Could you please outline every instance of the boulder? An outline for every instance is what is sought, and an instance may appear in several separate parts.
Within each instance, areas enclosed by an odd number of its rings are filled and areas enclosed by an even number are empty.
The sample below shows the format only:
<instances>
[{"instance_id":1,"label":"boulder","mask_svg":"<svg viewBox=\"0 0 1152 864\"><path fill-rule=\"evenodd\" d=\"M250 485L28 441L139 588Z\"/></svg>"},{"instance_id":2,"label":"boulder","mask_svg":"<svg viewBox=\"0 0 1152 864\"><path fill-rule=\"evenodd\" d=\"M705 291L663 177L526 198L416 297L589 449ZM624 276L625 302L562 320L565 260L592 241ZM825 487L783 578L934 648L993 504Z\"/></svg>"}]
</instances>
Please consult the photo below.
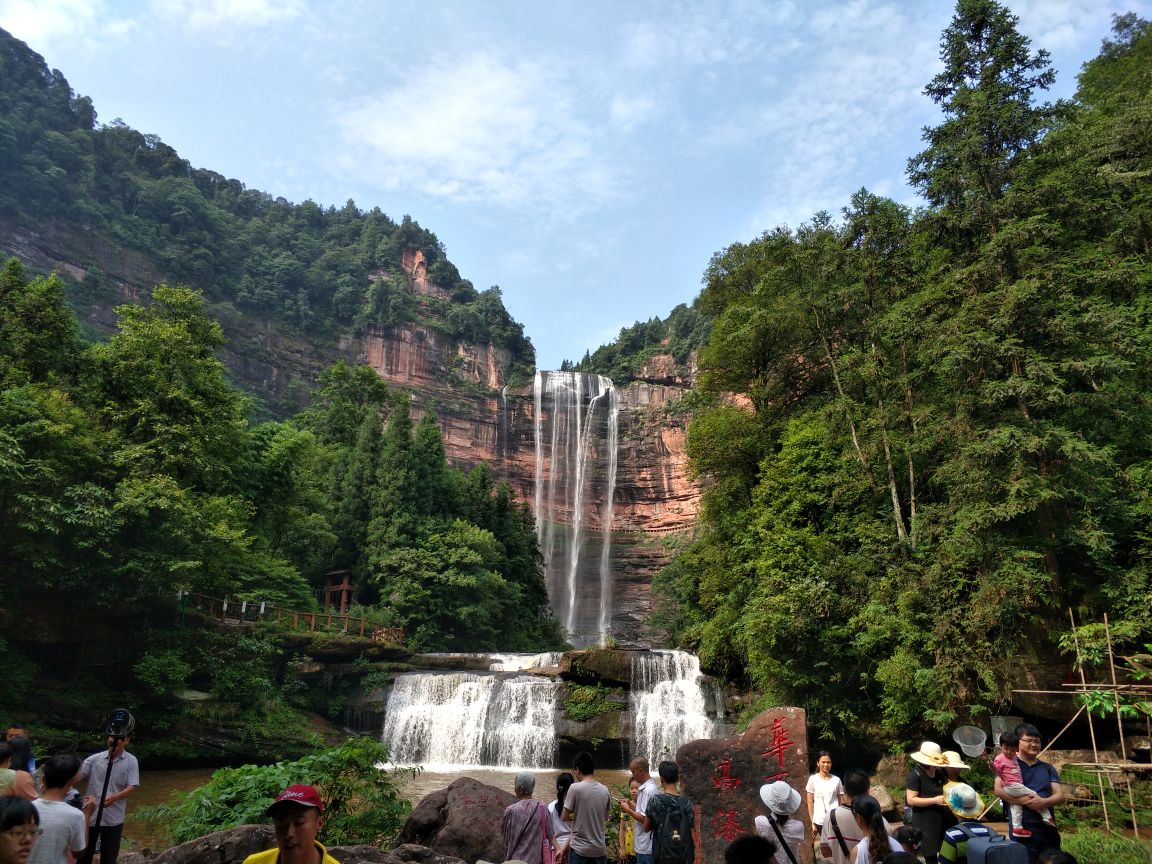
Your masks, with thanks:
<instances>
[{"instance_id":1,"label":"boulder","mask_svg":"<svg viewBox=\"0 0 1152 864\"><path fill-rule=\"evenodd\" d=\"M610 686L631 686L632 657L635 651L625 649L611 648L593 649L565 652L560 662L560 673L562 678L584 684L604 684Z\"/></svg>"},{"instance_id":2,"label":"boulder","mask_svg":"<svg viewBox=\"0 0 1152 864\"><path fill-rule=\"evenodd\" d=\"M482 859L502 861L505 851L500 831L501 819L505 808L516 799L511 793L468 777L463 777L454 781L447 788L425 796L413 810L402 830L399 839L402 844L418 844L436 852L473 862Z\"/></svg>"},{"instance_id":3,"label":"boulder","mask_svg":"<svg viewBox=\"0 0 1152 864\"><path fill-rule=\"evenodd\" d=\"M415 864L464 864L462 859L438 853L426 847L414 844L402 844L388 853L394 860L404 862L415 862ZM349 863L342 860L342 864Z\"/></svg>"},{"instance_id":4,"label":"boulder","mask_svg":"<svg viewBox=\"0 0 1152 864\"><path fill-rule=\"evenodd\" d=\"M1152 762L1152 738L1146 735L1126 736L1124 742L1125 747L1124 751L1129 761L1147 764Z\"/></svg>"},{"instance_id":5,"label":"boulder","mask_svg":"<svg viewBox=\"0 0 1152 864\"><path fill-rule=\"evenodd\" d=\"M903 788L907 780L908 771L911 763L908 756L904 753L894 754L889 753L880 759L875 772L875 780L880 785Z\"/></svg>"},{"instance_id":6,"label":"boulder","mask_svg":"<svg viewBox=\"0 0 1152 864\"><path fill-rule=\"evenodd\" d=\"M769 709L754 718L745 733L721 740L696 740L681 746L675 757L680 770L682 790L697 803L697 823L701 847L698 851L698 861L722 861L725 848L737 835L754 832L754 817L767 812L759 796L759 789L766 781L783 780L791 784L803 799L808 773L808 751L805 710L793 706ZM813 864L812 843L801 843L800 855L801 864ZM803 821L807 834L811 832L806 809L802 803L795 817Z\"/></svg>"},{"instance_id":7,"label":"boulder","mask_svg":"<svg viewBox=\"0 0 1152 864\"><path fill-rule=\"evenodd\" d=\"M122 864L210 864L240 864L248 855L268 849L276 844L271 825L244 825L236 828L217 832L184 843L153 855L148 851L120 854L118 861Z\"/></svg>"},{"instance_id":8,"label":"boulder","mask_svg":"<svg viewBox=\"0 0 1152 864\"><path fill-rule=\"evenodd\" d=\"M870 786L868 794L875 798L879 804L883 815L891 821L900 817L902 811L903 803L902 801L898 813L898 807L896 802L886 786L882 784L874 784Z\"/></svg>"},{"instance_id":9,"label":"boulder","mask_svg":"<svg viewBox=\"0 0 1152 864\"><path fill-rule=\"evenodd\" d=\"M1116 764L1120 762L1120 757L1113 751L1102 748L1098 750L1095 758L1091 749L1072 749L1066 750L1054 749L1046 751L1041 755L1041 759L1050 763L1059 771L1066 765L1070 763L1088 764L1092 763L1105 764Z\"/></svg>"}]
</instances>

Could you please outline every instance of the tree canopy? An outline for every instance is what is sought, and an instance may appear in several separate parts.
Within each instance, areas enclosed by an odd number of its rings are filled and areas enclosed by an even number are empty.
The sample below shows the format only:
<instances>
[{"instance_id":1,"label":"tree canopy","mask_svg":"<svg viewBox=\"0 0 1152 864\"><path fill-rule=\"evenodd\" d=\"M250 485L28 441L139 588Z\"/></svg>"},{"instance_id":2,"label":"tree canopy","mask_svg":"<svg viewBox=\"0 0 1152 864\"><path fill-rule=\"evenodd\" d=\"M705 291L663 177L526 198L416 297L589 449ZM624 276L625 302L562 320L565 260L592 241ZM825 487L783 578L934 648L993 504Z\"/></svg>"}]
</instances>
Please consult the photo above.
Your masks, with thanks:
<instances>
[{"instance_id":1,"label":"tree canopy","mask_svg":"<svg viewBox=\"0 0 1152 864\"><path fill-rule=\"evenodd\" d=\"M771 700L808 706L810 719L827 729L885 737L928 732L1007 703L1013 663L1051 651L1072 607L1083 621L1109 611L1120 639L1137 644L1152 630L1152 585L1146 524L1150 457L1148 365L1152 141L1151 28L1131 15L1116 19L1115 36L1084 69L1076 102L1056 107L1035 101L1054 79L1045 52L1032 52L1013 15L993 0L961 0L940 45L944 68L924 90L945 112L908 171L928 203L916 212L861 189L837 218L821 212L797 230L779 229L716 253L698 306L713 319L711 337L700 352L702 410L689 429L689 455L706 488L699 538L658 579L670 605L664 618L681 643L698 649L706 666L744 680Z\"/></svg>"}]
</instances>

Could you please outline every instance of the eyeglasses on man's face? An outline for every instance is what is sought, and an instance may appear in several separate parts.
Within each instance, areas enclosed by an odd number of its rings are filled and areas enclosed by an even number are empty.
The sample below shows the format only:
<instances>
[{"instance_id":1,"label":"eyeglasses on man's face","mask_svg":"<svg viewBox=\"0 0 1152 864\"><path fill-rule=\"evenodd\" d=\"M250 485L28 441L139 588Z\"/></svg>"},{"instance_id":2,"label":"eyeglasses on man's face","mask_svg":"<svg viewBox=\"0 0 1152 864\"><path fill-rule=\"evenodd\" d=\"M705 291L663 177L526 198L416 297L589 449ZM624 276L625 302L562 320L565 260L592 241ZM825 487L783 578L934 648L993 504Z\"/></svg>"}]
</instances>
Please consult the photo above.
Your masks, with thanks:
<instances>
[{"instance_id":1,"label":"eyeglasses on man's face","mask_svg":"<svg viewBox=\"0 0 1152 864\"><path fill-rule=\"evenodd\" d=\"M41 833L39 826L25 826L15 827L3 832L0 832L0 836L7 836L17 840L22 840L35 839Z\"/></svg>"}]
</instances>

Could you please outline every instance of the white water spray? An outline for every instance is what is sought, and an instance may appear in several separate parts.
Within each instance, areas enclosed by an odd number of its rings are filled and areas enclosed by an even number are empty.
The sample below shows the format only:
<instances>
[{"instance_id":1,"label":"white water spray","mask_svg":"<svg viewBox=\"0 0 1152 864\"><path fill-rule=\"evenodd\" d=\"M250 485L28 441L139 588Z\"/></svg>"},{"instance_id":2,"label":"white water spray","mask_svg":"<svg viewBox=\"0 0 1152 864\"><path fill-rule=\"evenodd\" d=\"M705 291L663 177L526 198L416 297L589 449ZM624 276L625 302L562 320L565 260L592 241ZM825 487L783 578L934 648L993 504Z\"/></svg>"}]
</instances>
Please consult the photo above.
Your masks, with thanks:
<instances>
[{"instance_id":1,"label":"white water spray","mask_svg":"<svg viewBox=\"0 0 1152 864\"><path fill-rule=\"evenodd\" d=\"M534 382L534 426L536 477L534 513L550 596L556 615L577 645L602 643L611 632L612 597L611 534L616 477L619 411L612 381L604 376L570 372L537 372ZM599 555L585 555L588 528L599 520Z\"/></svg>"},{"instance_id":2,"label":"white water spray","mask_svg":"<svg viewBox=\"0 0 1152 864\"><path fill-rule=\"evenodd\" d=\"M438 674L414 673L397 676L387 702L383 739L389 749L392 765L423 765L427 768L467 765L526 768L551 768L555 761L555 719L558 685L549 679L528 675L509 676L458 672Z\"/></svg>"},{"instance_id":3,"label":"white water spray","mask_svg":"<svg viewBox=\"0 0 1152 864\"><path fill-rule=\"evenodd\" d=\"M689 741L711 737L714 722L706 715L706 703L698 656L680 651L637 652L633 657L631 677L630 705L632 714L632 731L631 754L645 757L654 765L662 759L674 759L679 747Z\"/></svg>"}]
</instances>

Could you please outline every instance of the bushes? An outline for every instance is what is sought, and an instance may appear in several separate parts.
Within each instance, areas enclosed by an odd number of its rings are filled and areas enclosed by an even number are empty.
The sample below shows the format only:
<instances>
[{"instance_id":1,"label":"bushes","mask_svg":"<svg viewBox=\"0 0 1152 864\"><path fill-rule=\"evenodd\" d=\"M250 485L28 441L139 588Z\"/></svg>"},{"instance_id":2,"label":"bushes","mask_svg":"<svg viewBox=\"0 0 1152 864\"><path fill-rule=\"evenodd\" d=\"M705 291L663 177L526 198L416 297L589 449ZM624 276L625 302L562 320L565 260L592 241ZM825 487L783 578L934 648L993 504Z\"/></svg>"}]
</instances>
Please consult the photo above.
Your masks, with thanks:
<instances>
[{"instance_id":1,"label":"bushes","mask_svg":"<svg viewBox=\"0 0 1152 864\"><path fill-rule=\"evenodd\" d=\"M1063 835L1062 848L1073 855L1080 864L1152 864L1152 845L1140 840L1096 830L1086 829Z\"/></svg>"},{"instance_id":2,"label":"bushes","mask_svg":"<svg viewBox=\"0 0 1152 864\"><path fill-rule=\"evenodd\" d=\"M294 783L314 784L325 802L324 842L330 845L370 844L384 846L395 840L411 806L399 796L391 774L376 766L388 760L386 746L369 738L355 738L338 747L320 751L294 762L280 762L265 766L250 765L216 771L209 783L188 793L176 793L169 803L141 809L139 816L163 828L177 844L218 831L246 824L267 822L264 812L280 791Z\"/></svg>"}]
</instances>

